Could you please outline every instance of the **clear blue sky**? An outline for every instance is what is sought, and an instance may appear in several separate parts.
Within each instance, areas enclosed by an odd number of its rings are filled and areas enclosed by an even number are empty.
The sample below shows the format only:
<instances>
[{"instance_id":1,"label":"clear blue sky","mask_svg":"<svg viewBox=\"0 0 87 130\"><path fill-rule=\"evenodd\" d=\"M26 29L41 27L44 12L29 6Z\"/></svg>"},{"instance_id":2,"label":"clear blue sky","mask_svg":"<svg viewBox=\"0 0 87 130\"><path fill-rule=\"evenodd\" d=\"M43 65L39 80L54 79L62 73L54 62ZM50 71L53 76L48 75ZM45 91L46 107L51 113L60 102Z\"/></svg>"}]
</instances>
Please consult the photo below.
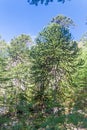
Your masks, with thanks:
<instances>
[{"instance_id":1,"label":"clear blue sky","mask_svg":"<svg viewBox=\"0 0 87 130\"><path fill-rule=\"evenodd\" d=\"M48 6L42 5L39 4L38 6L30 5L27 2L27 0L0 0L0 34L4 40L5 39L7 42L15 36L19 35L23 33L24 34L29 34L33 37L37 35L43 28L45 26L46 26L53 17L58 15L61 14L62 14L71 18L72 19L73 19L77 26L76 25L75 29L71 30L74 38L78 40L82 35L83 34L87 31L87 25L85 25L86 20L87 16L87 0L71 0L71 2L67 1L65 4L54 2L49 4ZM55 1L57 0L53 0Z\"/></svg>"}]
</instances>

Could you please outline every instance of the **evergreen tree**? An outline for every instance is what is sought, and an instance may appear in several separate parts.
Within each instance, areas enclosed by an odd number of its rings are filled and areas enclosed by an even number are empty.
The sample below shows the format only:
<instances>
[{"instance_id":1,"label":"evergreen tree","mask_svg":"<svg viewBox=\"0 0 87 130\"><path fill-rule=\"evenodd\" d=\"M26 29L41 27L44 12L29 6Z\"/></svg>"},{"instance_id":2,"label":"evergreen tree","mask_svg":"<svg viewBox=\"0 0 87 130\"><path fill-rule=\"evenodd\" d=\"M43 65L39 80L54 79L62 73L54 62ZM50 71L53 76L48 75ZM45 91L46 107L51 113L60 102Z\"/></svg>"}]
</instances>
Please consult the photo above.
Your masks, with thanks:
<instances>
[{"instance_id":1,"label":"evergreen tree","mask_svg":"<svg viewBox=\"0 0 87 130\"><path fill-rule=\"evenodd\" d=\"M49 113L53 115L58 114L58 116L63 114L64 104L66 108L65 101L66 99L67 101L67 94L68 96L68 97L72 95L72 88L73 90L72 81L72 76L75 70L75 66L74 61L77 55L78 50L77 43L73 41L70 34L68 29L64 27L59 25L60 24L54 24L54 23L49 25L45 28L42 31L39 35L36 40L36 46L33 46L30 54L32 58L32 64L33 62L32 69L31 67L32 73L33 81L35 85L34 91L34 95L35 107L36 107L40 110L41 116L44 113L49 115ZM55 111L56 108L56 113Z\"/></svg>"},{"instance_id":2,"label":"evergreen tree","mask_svg":"<svg viewBox=\"0 0 87 130\"><path fill-rule=\"evenodd\" d=\"M22 112L22 108L23 110L25 106L25 99L27 102L27 96L28 92L27 94L29 87L29 76L30 66L29 53L29 49L31 45L32 41L30 37L31 36L28 36L23 34L11 40L11 42L8 48L9 62L8 67L9 65L9 74L11 78L10 82L10 86L9 90L10 92L10 96L8 100L12 107L9 108L14 110L11 111L15 111L17 113L18 111ZM24 103L24 106L23 105ZM16 107L13 107L14 106Z\"/></svg>"},{"instance_id":3,"label":"evergreen tree","mask_svg":"<svg viewBox=\"0 0 87 130\"><path fill-rule=\"evenodd\" d=\"M87 34L85 34L80 41L79 45L80 49L80 54L78 58L78 70L76 76L77 77L76 80L78 88L77 87L76 96L77 94L76 98L77 96L76 103L76 107L79 108L77 109L82 111L86 113L87 113L87 107L86 109L87 103Z\"/></svg>"}]
</instances>

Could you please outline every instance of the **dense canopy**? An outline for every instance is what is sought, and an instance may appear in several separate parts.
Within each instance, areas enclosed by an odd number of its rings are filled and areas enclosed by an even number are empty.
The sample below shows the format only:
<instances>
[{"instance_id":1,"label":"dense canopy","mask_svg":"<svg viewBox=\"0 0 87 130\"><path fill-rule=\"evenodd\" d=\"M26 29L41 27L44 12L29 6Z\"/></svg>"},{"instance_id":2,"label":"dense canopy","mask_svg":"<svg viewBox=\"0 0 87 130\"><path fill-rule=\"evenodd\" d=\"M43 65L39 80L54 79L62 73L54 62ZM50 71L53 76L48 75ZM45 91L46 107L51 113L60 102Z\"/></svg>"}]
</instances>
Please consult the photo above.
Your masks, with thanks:
<instances>
[{"instance_id":1,"label":"dense canopy","mask_svg":"<svg viewBox=\"0 0 87 130\"><path fill-rule=\"evenodd\" d=\"M82 129L86 130L87 126L87 38L86 34L79 42L73 40L72 35L70 32L70 25L74 25L73 21L65 16L58 16L53 18L49 24L40 32L33 43L31 38L29 35L23 34L12 39L8 45L4 40L0 39L0 130L63 130Z\"/></svg>"}]
</instances>

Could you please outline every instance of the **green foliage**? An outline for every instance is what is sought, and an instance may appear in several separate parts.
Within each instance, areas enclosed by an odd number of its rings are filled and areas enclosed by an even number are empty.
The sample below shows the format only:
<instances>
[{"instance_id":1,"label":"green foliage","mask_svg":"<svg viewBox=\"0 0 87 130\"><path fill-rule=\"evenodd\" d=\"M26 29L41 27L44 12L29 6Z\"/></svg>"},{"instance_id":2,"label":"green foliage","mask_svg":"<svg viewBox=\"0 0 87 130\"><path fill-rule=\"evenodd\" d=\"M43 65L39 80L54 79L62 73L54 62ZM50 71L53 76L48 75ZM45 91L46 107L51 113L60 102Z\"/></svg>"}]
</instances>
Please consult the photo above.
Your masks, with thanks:
<instances>
[{"instance_id":1,"label":"green foliage","mask_svg":"<svg viewBox=\"0 0 87 130\"><path fill-rule=\"evenodd\" d=\"M38 92L41 98L42 96L41 100L45 100L42 98L45 98L44 95L49 95L52 99L53 97L54 101L61 97L63 96L63 88L61 87L70 87L69 81L71 81L71 78L70 73L73 73L75 66L73 63L75 56L76 58L77 47L76 43L71 40L71 35L69 32L69 30L62 27L56 24L51 24L41 32L36 40L37 44L36 46L32 47L31 52L30 54L33 59L32 58L33 65L31 69L34 80L34 82L37 86L36 87L37 92L36 95ZM61 101L59 100L60 103L62 100L63 102L62 98L61 99ZM75 43L75 47L74 45Z\"/></svg>"},{"instance_id":2,"label":"green foliage","mask_svg":"<svg viewBox=\"0 0 87 130\"><path fill-rule=\"evenodd\" d=\"M87 62L87 49L86 42L87 44L86 38L82 48L78 48L77 42L72 40L72 36L69 30L69 25L73 24L72 20L64 16L59 16L55 18L52 23L51 23L41 31L36 39L36 44L32 46L32 42L31 37L23 34L11 40L10 44L8 46L2 39L0 42L0 101L0 105L1 111L3 108L3 113L0 112L0 126L1 130L32 130L62 130L78 128L87 128L87 107L86 109L87 103ZM6 109L4 112L4 108ZM85 40L81 41L82 42Z\"/></svg>"},{"instance_id":3,"label":"green foliage","mask_svg":"<svg viewBox=\"0 0 87 130\"><path fill-rule=\"evenodd\" d=\"M75 105L78 110L81 110L86 113L87 111L87 106L86 108L87 104L87 45L86 36L84 41L84 37L81 41L82 41L82 47L80 51L80 56L78 58L79 63L78 70L76 74L77 79L76 80L78 88L76 89L76 93L77 97L76 100L76 104ZM81 45L81 42L80 43Z\"/></svg>"},{"instance_id":4,"label":"green foliage","mask_svg":"<svg viewBox=\"0 0 87 130\"><path fill-rule=\"evenodd\" d=\"M48 5L49 2L53 2L53 0L28 0L29 4L34 5L36 5L37 6L39 2L42 4ZM64 3L66 1L64 0L57 0L57 2L61 2Z\"/></svg>"},{"instance_id":5,"label":"green foliage","mask_svg":"<svg viewBox=\"0 0 87 130\"><path fill-rule=\"evenodd\" d=\"M53 18L51 21L53 23L59 24L59 25L63 27L68 28L71 26L75 26L75 25L72 19L71 19L67 17L62 15L58 15L58 16Z\"/></svg>"}]
</instances>

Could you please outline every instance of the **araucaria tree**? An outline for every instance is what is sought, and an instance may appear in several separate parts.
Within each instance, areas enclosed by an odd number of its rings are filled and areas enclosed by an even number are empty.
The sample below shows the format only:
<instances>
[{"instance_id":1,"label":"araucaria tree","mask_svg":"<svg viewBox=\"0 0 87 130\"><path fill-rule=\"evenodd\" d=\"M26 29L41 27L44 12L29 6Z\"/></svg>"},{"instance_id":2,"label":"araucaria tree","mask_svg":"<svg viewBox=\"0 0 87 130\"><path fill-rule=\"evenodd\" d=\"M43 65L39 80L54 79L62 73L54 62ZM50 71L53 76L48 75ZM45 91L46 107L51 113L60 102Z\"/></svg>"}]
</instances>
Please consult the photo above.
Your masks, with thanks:
<instances>
[{"instance_id":1,"label":"araucaria tree","mask_svg":"<svg viewBox=\"0 0 87 130\"><path fill-rule=\"evenodd\" d=\"M76 55L78 51L77 43L72 40L71 33L69 33L69 29L65 27L60 25L61 24L59 24L54 23L50 24L42 30L41 34L40 32L36 40L37 45L32 47L30 55L31 55L33 64L31 70L32 68L32 72L33 82L35 85L34 93L35 105L36 108L39 108L42 115L46 114L49 115L49 113L53 115L58 114L58 116L63 114L65 111L64 112L65 101L68 97L72 95L73 87L72 82L71 84L72 78L72 76L75 70L75 66L74 61L76 57ZM57 126L53 127L54 128L58 127L58 123Z\"/></svg>"}]
</instances>

